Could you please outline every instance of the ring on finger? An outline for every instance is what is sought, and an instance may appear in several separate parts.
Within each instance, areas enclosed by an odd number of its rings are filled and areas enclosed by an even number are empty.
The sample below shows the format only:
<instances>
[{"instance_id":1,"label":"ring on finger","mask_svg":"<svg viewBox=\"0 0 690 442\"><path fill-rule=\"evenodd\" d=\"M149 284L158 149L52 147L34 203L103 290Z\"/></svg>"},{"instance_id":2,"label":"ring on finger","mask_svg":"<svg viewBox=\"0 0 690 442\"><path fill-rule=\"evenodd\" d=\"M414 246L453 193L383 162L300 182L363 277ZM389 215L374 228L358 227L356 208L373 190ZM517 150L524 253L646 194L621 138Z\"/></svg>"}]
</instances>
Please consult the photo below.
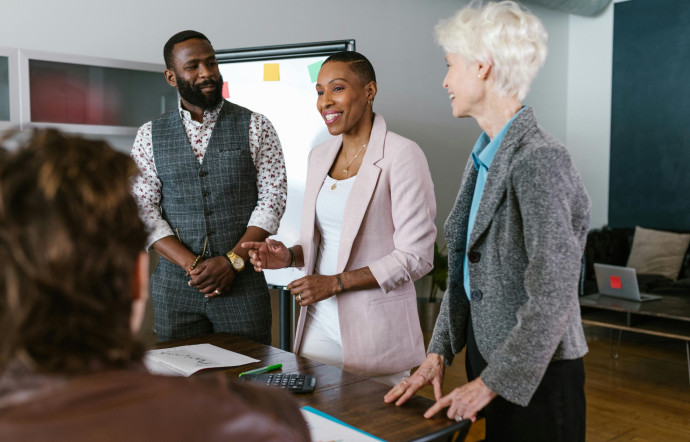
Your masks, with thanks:
<instances>
[{"instance_id":1,"label":"ring on finger","mask_svg":"<svg viewBox=\"0 0 690 442\"><path fill-rule=\"evenodd\" d=\"M218 289L217 289L213 292L217 295L221 295L222 292Z\"/></svg>"},{"instance_id":2,"label":"ring on finger","mask_svg":"<svg viewBox=\"0 0 690 442\"><path fill-rule=\"evenodd\" d=\"M298 296L299 301L301 302L303 301L302 294L303 293L299 293Z\"/></svg>"},{"instance_id":3,"label":"ring on finger","mask_svg":"<svg viewBox=\"0 0 690 442\"><path fill-rule=\"evenodd\" d=\"M457 416L456 414L455 421L458 422L459 422L463 420L463 419L462 415L458 414Z\"/></svg>"}]
</instances>

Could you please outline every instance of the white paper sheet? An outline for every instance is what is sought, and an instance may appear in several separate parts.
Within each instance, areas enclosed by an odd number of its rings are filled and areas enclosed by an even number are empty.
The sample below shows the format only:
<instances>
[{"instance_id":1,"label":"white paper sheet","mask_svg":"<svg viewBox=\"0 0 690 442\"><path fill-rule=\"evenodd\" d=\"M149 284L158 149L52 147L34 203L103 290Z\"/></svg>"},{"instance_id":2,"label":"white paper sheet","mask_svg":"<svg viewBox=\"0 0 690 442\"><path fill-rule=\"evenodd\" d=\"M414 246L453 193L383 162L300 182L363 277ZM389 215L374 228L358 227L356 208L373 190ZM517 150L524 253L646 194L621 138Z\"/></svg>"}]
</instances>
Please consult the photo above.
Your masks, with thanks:
<instances>
[{"instance_id":1,"label":"white paper sheet","mask_svg":"<svg viewBox=\"0 0 690 442\"><path fill-rule=\"evenodd\" d=\"M201 370L213 368L238 366L260 361L244 355L220 348L211 344L199 344L147 351L144 358L144 362L150 373L164 375L188 376Z\"/></svg>"}]
</instances>

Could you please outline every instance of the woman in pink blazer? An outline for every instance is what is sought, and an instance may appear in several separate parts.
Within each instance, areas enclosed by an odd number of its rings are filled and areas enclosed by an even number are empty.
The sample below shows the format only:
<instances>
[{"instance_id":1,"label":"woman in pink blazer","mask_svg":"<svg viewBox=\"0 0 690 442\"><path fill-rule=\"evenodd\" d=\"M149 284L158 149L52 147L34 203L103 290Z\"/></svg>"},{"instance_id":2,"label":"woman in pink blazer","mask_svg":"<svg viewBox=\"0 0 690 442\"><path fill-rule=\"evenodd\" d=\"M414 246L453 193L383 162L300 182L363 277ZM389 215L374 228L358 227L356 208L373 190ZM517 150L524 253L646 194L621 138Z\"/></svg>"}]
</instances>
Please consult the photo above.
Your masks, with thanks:
<instances>
[{"instance_id":1,"label":"woman in pink blazer","mask_svg":"<svg viewBox=\"0 0 690 442\"><path fill-rule=\"evenodd\" d=\"M355 52L343 52L331 56L323 63L317 81L317 107L334 139L313 148L309 158L300 241L289 248L277 241L244 244L256 270L296 266L305 268L306 276L287 285L301 307L294 347L295 353L393 384L399 381L425 359L423 339L418 317L414 281L431 271L436 230L434 222L436 208L433 186L425 156L417 144L387 130L383 117L374 113L372 108L377 89L373 67L363 55Z\"/></svg>"}]
</instances>

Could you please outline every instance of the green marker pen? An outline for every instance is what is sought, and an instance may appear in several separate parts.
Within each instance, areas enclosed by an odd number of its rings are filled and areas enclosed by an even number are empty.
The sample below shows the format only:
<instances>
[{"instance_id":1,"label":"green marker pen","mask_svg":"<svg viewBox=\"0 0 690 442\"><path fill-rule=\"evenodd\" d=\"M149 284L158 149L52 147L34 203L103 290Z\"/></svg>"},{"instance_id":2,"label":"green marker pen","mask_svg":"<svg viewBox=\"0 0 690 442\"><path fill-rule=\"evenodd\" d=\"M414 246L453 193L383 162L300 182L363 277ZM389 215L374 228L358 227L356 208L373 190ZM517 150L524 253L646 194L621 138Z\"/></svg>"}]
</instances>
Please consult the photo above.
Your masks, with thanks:
<instances>
[{"instance_id":1,"label":"green marker pen","mask_svg":"<svg viewBox=\"0 0 690 442\"><path fill-rule=\"evenodd\" d=\"M259 374L264 373L282 368L282 363L277 363L279 364L270 365L265 367L252 370L246 372L240 373L238 377L242 377L244 375Z\"/></svg>"}]
</instances>

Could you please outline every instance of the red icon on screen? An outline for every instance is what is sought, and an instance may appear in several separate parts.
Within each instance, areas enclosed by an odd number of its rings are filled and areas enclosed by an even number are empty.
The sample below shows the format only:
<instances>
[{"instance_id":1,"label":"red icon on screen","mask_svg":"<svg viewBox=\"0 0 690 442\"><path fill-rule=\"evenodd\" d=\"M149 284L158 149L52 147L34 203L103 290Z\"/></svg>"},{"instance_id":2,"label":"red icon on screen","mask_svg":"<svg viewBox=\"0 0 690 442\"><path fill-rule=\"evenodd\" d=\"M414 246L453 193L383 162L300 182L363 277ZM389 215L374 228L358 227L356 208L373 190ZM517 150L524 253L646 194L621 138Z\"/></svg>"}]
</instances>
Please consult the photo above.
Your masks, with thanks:
<instances>
[{"instance_id":1,"label":"red icon on screen","mask_svg":"<svg viewBox=\"0 0 690 442\"><path fill-rule=\"evenodd\" d=\"M622 287L622 285L621 280L619 276L610 276L610 287L616 289L621 289Z\"/></svg>"}]
</instances>

